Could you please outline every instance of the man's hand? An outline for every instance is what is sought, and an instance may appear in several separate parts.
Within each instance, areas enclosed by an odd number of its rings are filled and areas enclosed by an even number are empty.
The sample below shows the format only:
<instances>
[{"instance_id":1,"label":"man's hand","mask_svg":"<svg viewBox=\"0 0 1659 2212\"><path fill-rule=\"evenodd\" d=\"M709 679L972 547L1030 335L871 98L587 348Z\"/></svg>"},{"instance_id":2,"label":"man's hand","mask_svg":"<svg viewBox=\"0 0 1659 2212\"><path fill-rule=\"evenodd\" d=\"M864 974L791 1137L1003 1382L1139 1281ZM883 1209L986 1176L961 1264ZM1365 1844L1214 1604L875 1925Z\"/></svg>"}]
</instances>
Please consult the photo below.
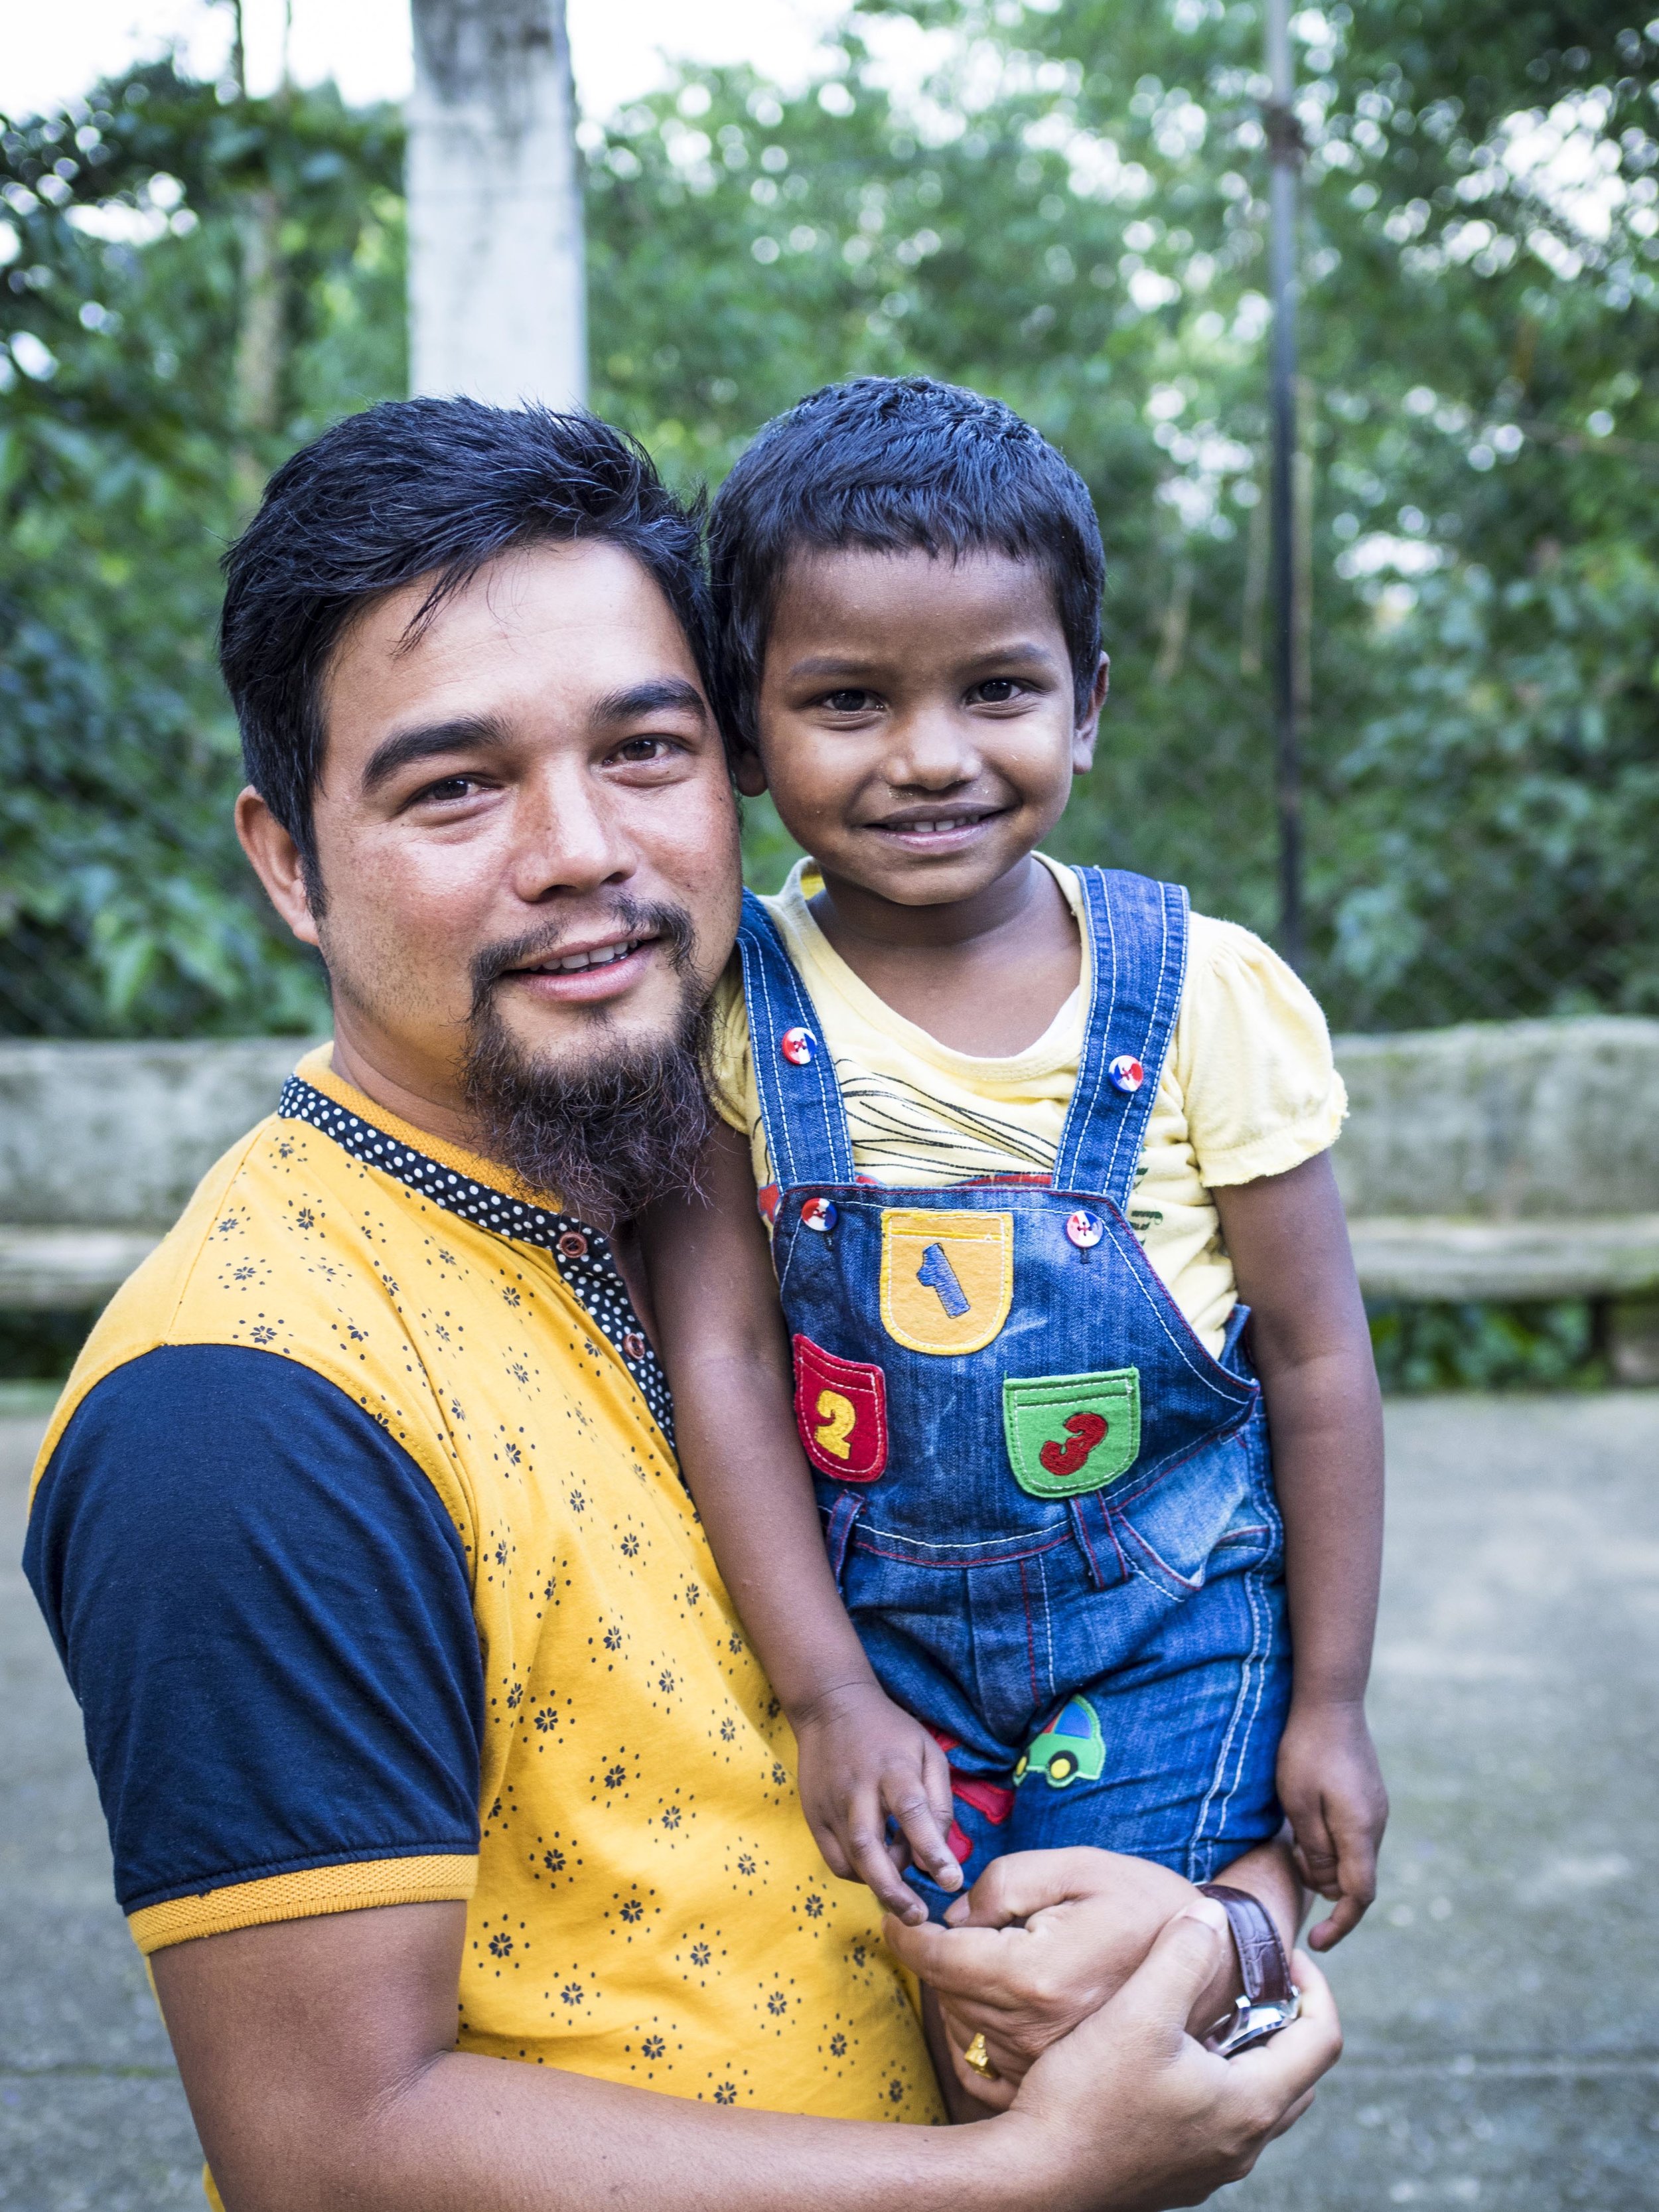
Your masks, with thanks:
<instances>
[{"instance_id":1,"label":"man's hand","mask_svg":"<svg viewBox=\"0 0 1659 2212\"><path fill-rule=\"evenodd\" d=\"M1044 2200L1056 2207L1110 2206L1110 2212L1155 2212L1201 2202L1216 2189L1249 2172L1265 2144L1292 2124L1312 2100L1313 2085L1341 2054L1340 2030L1328 1988L1306 1954L1295 1954L1295 1973L1303 1995L1302 2016L1267 2044L1225 2061L1184 2034L1181 2023L1212 1980L1231 1940L1219 1905L1200 1898L1168 1923L1141 1967L1105 2007L1036 2061L1010 2110L994 2127L1027 2123L1054 2139L1083 2108L1111 2114L1114 2180L1109 2194L1091 2191L1079 2173Z\"/></svg>"},{"instance_id":2,"label":"man's hand","mask_svg":"<svg viewBox=\"0 0 1659 2212\"><path fill-rule=\"evenodd\" d=\"M824 1859L837 1876L865 1881L886 1911L906 1925L926 1923L927 1905L899 1877L902 1867L914 1863L945 1890L960 1889L963 1872L946 1840L952 1817L949 1768L945 1755L928 1730L883 1693L873 1680L824 1693L804 1711L789 1713L799 1747L799 1789L804 1811ZM888 1819L896 1822L903 1840L887 1841Z\"/></svg>"},{"instance_id":3,"label":"man's hand","mask_svg":"<svg viewBox=\"0 0 1659 2212\"><path fill-rule=\"evenodd\" d=\"M1165 1924L1199 1899L1194 1886L1179 1875L1146 1861L1086 1847L1014 1854L993 1862L969 1893L949 1908L946 1927L887 1925L884 1935L893 1953L936 1994L953 2069L962 2087L981 2104L1002 2111L1012 2104L1018 2086L1036 2057L1107 2003L1141 1965ZM962 2055L976 2034L983 2033L994 2080L966 2067ZM1200 2033L1226 2006L1224 1993L1197 2027Z\"/></svg>"},{"instance_id":4,"label":"man's hand","mask_svg":"<svg viewBox=\"0 0 1659 2212\"><path fill-rule=\"evenodd\" d=\"M1307 1941L1316 1951L1329 1950L1355 1927L1376 1897L1378 1850L1389 1814L1389 1799L1361 1705L1293 1699L1278 1755L1277 1787L1292 1830L1297 1865L1306 1886L1336 1904L1333 1914L1311 1929Z\"/></svg>"}]
</instances>

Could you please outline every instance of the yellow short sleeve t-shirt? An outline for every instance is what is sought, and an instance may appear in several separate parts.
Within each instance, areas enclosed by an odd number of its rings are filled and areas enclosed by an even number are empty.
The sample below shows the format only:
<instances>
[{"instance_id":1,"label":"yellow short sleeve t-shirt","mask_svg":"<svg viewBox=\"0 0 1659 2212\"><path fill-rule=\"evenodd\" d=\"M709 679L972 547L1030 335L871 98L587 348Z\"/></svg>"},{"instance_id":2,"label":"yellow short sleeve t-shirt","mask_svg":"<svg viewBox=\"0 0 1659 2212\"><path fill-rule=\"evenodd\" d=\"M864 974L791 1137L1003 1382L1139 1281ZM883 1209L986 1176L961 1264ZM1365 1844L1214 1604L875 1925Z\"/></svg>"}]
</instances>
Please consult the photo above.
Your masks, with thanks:
<instances>
[{"instance_id":1,"label":"yellow short sleeve t-shirt","mask_svg":"<svg viewBox=\"0 0 1659 2212\"><path fill-rule=\"evenodd\" d=\"M1347 1108L1322 1011L1306 987L1270 947L1243 927L1193 914L1184 988L1132 1194L1129 1217L1148 1258L1206 1347L1218 1352L1237 1292L1211 1192L1285 1172L1332 1145ZM779 896L765 902L815 1005L845 1101L856 1172L881 1185L919 1187L1051 1172L1078 1073L1087 999L1088 940L1079 881L1073 870L1043 857L1079 920L1084 950L1079 985L1042 1036L1018 1055L981 1058L951 1048L887 1006L832 948L809 908L822 884L810 861L799 864ZM757 1188L773 1182L755 1085L739 969L735 958L717 993L714 1059L716 1103L724 1120L749 1136Z\"/></svg>"}]
</instances>

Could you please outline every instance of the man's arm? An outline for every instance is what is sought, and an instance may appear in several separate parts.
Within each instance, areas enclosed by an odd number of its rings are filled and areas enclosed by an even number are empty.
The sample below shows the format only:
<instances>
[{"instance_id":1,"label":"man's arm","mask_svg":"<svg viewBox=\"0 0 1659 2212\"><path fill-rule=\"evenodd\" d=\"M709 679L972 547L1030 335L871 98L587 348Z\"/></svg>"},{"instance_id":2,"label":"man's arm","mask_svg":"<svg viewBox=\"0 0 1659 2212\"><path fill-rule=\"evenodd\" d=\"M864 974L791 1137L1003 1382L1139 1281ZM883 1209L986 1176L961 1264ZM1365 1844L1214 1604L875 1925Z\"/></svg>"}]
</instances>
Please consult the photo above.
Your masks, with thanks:
<instances>
[{"instance_id":1,"label":"man's arm","mask_svg":"<svg viewBox=\"0 0 1659 2212\"><path fill-rule=\"evenodd\" d=\"M1383 1447L1380 1400L1368 1329L1328 1152L1319 1154L1288 1172L1213 1192L1240 1296L1252 1308L1249 1348L1264 1389L1285 1541L1285 1572L1294 1658L1292 1702L1279 1753L1278 1783L1306 1882L1337 1906L1309 1937L1314 1948L1327 1949L1355 1927L1375 1896L1377 1855L1389 1803L1363 1711L1376 1613L1382 1534Z\"/></svg>"},{"instance_id":2,"label":"man's arm","mask_svg":"<svg viewBox=\"0 0 1659 2212\"><path fill-rule=\"evenodd\" d=\"M1293 2118L1340 2048L1334 2008L1310 1963L1298 1961L1309 1995L1305 2017L1261 2051L1223 2063L1183 2037L1181 2025L1228 1941L1218 1907L1175 1919L1146 1964L1105 2009L1037 2063L1012 2110L971 2130L929 2130L731 2110L526 2064L456 2052L453 2045L465 1910L458 1905L407 1905L252 1928L176 1945L154 1955L155 1982L199 2133L228 2212L1147 2212L1194 2202L1249 2170L1264 2143Z\"/></svg>"}]
</instances>

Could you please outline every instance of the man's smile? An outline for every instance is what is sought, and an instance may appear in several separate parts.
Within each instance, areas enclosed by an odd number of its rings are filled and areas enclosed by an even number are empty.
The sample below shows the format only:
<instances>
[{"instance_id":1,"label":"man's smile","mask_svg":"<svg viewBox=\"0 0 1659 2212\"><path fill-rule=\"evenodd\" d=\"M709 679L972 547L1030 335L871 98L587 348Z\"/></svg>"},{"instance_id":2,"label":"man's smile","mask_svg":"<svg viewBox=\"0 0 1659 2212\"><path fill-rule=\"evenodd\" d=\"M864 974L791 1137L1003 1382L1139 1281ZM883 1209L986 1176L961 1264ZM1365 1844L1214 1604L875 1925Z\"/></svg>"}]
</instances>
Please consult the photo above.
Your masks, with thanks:
<instances>
[{"instance_id":1,"label":"man's smile","mask_svg":"<svg viewBox=\"0 0 1659 2212\"><path fill-rule=\"evenodd\" d=\"M613 935L575 945L560 947L531 961L506 969L497 981L529 990L538 1001L587 1005L622 996L643 976L660 941L660 933L652 928L623 935Z\"/></svg>"}]
</instances>

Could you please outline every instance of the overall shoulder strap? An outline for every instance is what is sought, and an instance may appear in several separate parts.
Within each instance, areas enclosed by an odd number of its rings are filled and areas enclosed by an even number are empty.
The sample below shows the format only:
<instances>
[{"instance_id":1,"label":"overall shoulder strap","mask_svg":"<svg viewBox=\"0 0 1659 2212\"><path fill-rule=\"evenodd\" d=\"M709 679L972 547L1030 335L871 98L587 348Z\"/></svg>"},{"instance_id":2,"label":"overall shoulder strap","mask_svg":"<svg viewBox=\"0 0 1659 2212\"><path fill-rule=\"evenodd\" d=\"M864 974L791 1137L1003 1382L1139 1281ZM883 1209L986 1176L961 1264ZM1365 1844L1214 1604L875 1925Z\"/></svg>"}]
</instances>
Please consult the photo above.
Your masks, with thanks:
<instances>
[{"instance_id":1,"label":"overall shoulder strap","mask_svg":"<svg viewBox=\"0 0 1659 2212\"><path fill-rule=\"evenodd\" d=\"M757 1088L770 1158L781 1189L801 1184L849 1184L854 1180L850 1139L833 1063L811 1001L787 952L775 924L759 898L745 890L738 937Z\"/></svg>"},{"instance_id":2,"label":"overall shoulder strap","mask_svg":"<svg viewBox=\"0 0 1659 2212\"><path fill-rule=\"evenodd\" d=\"M1095 1193L1126 1207L1181 1000L1187 957L1188 903L1185 888L1124 872L1086 867L1077 870L1084 893L1092 953L1091 998L1077 1083L1054 1170L1055 1188Z\"/></svg>"}]
</instances>

